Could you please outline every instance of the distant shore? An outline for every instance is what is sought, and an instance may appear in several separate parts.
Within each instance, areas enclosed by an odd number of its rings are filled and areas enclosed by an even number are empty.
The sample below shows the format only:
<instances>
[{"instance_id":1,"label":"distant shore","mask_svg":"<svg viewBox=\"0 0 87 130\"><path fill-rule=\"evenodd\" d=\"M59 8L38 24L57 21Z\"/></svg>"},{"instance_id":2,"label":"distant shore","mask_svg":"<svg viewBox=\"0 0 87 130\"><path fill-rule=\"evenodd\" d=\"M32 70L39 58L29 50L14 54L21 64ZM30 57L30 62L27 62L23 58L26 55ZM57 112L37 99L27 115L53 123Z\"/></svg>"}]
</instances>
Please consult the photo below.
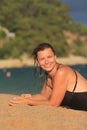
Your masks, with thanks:
<instances>
[{"instance_id":1,"label":"distant shore","mask_svg":"<svg viewBox=\"0 0 87 130\"><path fill-rule=\"evenodd\" d=\"M6 60L2 59L0 61L0 69L7 68L14 68L27 67L35 65L34 64L34 63L33 59L29 58L25 58L21 59L4 59ZM62 64L71 65L83 64L87 64L87 58L86 57L76 56L71 56L67 57L57 58L57 62Z\"/></svg>"}]
</instances>

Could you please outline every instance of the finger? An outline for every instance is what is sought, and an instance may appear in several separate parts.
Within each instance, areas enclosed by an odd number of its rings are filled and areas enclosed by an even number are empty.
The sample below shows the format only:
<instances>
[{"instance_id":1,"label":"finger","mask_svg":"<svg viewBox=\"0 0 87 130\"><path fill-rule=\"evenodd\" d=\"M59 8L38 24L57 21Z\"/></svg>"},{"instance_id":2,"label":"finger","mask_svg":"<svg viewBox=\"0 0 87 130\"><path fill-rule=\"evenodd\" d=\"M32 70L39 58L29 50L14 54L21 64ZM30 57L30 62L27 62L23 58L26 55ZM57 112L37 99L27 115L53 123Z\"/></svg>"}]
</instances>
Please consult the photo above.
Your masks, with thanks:
<instances>
[{"instance_id":1,"label":"finger","mask_svg":"<svg viewBox=\"0 0 87 130\"><path fill-rule=\"evenodd\" d=\"M11 102L8 103L9 106L13 106Z\"/></svg>"},{"instance_id":2,"label":"finger","mask_svg":"<svg viewBox=\"0 0 87 130\"><path fill-rule=\"evenodd\" d=\"M15 103L12 101L11 103L11 101L7 104L10 106L14 106L18 104L16 103Z\"/></svg>"},{"instance_id":3,"label":"finger","mask_svg":"<svg viewBox=\"0 0 87 130\"><path fill-rule=\"evenodd\" d=\"M31 94L22 94L21 97L27 98L31 98Z\"/></svg>"},{"instance_id":4,"label":"finger","mask_svg":"<svg viewBox=\"0 0 87 130\"><path fill-rule=\"evenodd\" d=\"M25 94L21 94L21 97L25 97L27 95Z\"/></svg>"},{"instance_id":5,"label":"finger","mask_svg":"<svg viewBox=\"0 0 87 130\"><path fill-rule=\"evenodd\" d=\"M20 102L24 99L20 97L14 97L11 101L10 99L10 103L13 104L17 104L22 103Z\"/></svg>"},{"instance_id":6,"label":"finger","mask_svg":"<svg viewBox=\"0 0 87 130\"><path fill-rule=\"evenodd\" d=\"M16 100L14 101L24 99L23 97L19 96L17 97L15 97L11 100Z\"/></svg>"}]
</instances>

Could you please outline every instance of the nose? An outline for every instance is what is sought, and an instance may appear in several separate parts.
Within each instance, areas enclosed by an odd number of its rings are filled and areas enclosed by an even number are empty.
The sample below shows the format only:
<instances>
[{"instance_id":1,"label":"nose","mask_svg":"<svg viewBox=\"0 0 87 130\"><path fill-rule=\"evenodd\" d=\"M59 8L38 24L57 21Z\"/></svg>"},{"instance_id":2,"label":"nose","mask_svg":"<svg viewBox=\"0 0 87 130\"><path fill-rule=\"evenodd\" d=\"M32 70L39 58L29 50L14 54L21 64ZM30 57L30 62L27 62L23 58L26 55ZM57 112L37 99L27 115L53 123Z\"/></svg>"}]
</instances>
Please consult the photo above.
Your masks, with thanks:
<instances>
[{"instance_id":1,"label":"nose","mask_svg":"<svg viewBox=\"0 0 87 130\"><path fill-rule=\"evenodd\" d=\"M45 60L46 65L47 64L49 63L49 62L47 58Z\"/></svg>"}]
</instances>

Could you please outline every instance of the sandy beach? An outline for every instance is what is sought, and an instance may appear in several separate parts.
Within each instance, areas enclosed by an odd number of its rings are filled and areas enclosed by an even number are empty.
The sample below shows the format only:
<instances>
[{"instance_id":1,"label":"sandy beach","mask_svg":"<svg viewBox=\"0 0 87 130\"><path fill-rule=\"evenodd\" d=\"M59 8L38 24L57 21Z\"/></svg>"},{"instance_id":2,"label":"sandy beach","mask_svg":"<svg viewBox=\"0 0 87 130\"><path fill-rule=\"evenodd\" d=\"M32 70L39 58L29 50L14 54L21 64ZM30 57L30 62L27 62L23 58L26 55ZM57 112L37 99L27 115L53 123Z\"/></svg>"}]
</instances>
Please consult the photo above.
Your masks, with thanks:
<instances>
[{"instance_id":1,"label":"sandy beach","mask_svg":"<svg viewBox=\"0 0 87 130\"><path fill-rule=\"evenodd\" d=\"M0 130L87 130L87 112L83 111L73 110L65 108L59 107L43 106L30 106L26 105L10 106L8 104L9 100L13 97L14 97L14 95L4 94L0 94L0 105L1 103L0 112Z\"/></svg>"},{"instance_id":2,"label":"sandy beach","mask_svg":"<svg viewBox=\"0 0 87 130\"><path fill-rule=\"evenodd\" d=\"M42 106L44 105L36 106L21 105L15 106L13 107L8 105L8 102L16 95L7 94L3 93L5 94L0 94L0 105L1 103L0 110L0 130L87 130L87 112L83 111L73 110L65 108L60 107ZM26 58L21 60L17 59L0 60L0 68L8 68L17 67L32 66L33 64L33 59L26 59ZM68 58L57 58L58 62L65 64L73 65L74 64L87 64L87 58L81 57L76 57L72 56Z\"/></svg>"}]
</instances>

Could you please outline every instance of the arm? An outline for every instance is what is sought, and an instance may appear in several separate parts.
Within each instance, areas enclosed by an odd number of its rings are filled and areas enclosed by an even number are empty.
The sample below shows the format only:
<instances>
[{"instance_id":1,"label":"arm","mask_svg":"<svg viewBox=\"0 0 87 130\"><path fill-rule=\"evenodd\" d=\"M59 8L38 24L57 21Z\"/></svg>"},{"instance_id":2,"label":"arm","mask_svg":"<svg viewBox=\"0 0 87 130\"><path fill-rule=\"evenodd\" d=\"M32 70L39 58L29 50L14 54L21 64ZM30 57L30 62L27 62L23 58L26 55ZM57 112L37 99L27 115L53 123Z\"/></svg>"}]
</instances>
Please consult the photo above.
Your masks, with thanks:
<instances>
[{"instance_id":1,"label":"arm","mask_svg":"<svg viewBox=\"0 0 87 130\"><path fill-rule=\"evenodd\" d=\"M45 100L47 98L43 95L39 93L37 94L33 94L35 95L29 94L22 94L21 97L28 99L38 100L42 100L40 99Z\"/></svg>"},{"instance_id":2,"label":"arm","mask_svg":"<svg viewBox=\"0 0 87 130\"><path fill-rule=\"evenodd\" d=\"M46 84L46 82L45 82L43 87L40 93L31 95L32 94L23 94L21 95L22 97L34 100L45 100L49 98L51 94L51 90L52 92L51 88L49 88Z\"/></svg>"},{"instance_id":3,"label":"arm","mask_svg":"<svg viewBox=\"0 0 87 130\"><path fill-rule=\"evenodd\" d=\"M68 70L65 66L64 68L60 68L60 69L54 78L54 83L53 84L54 88L52 93L51 98L50 100L52 105L55 106L60 106L61 103L65 95L69 81L68 72Z\"/></svg>"},{"instance_id":4,"label":"arm","mask_svg":"<svg viewBox=\"0 0 87 130\"><path fill-rule=\"evenodd\" d=\"M60 71L59 69L55 76L53 82L53 88L50 98L48 98L45 100L40 100L39 102L35 100L31 100L30 99L29 104L34 105L45 105L56 106L60 106L61 103L63 99L67 88L68 82L68 72L67 68L63 67L65 68L61 68Z\"/></svg>"},{"instance_id":5,"label":"arm","mask_svg":"<svg viewBox=\"0 0 87 130\"><path fill-rule=\"evenodd\" d=\"M44 86L40 94L30 96L32 97L28 99L22 97L18 97L18 98L11 101L10 103L11 105L18 104L28 104L33 106L36 105L46 105L55 106L59 106L61 103L64 97L66 90L67 82L68 82L67 78L66 74L67 76L67 71L65 71L62 69L60 69L56 74L54 78L53 84L53 88L52 93L50 89L49 91L50 88L48 86Z\"/></svg>"},{"instance_id":6,"label":"arm","mask_svg":"<svg viewBox=\"0 0 87 130\"><path fill-rule=\"evenodd\" d=\"M21 96L15 97L9 102L9 105L14 106L12 105L21 104L29 104L29 101L35 101L33 100L38 101L44 101L48 100L49 96L50 98L51 92L52 91L46 84L46 82L45 82L43 87L40 93L32 95L30 94L22 94ZM32 103L31 102L31 104L32 104Z\"/></svg>"}]
</instances>

